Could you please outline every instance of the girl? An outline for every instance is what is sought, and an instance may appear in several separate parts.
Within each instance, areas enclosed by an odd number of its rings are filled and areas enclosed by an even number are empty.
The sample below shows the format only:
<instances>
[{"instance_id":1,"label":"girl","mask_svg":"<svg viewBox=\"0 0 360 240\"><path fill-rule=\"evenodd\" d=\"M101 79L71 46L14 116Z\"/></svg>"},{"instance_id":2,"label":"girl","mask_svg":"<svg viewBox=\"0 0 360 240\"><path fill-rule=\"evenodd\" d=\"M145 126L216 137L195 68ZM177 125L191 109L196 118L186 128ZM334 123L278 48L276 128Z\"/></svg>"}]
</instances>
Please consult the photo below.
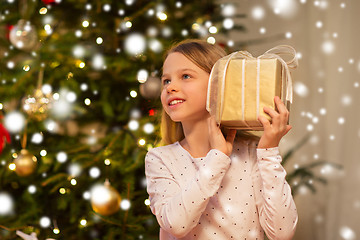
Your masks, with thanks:
<instances>
[{"instance_id":1,"label":"girl","mask_svg":"<svg viewBox=\"0 0 360 240\"><path fill-rule=\"evenodd\" d=\"M145 157L145 170L151 210L160 225L160 239L207 239L212 240L243 239L263 239L265 233L269 239L291 239L294 234L298 218L290 187L285 180L286 172L282 166L278 148L279 141L292 128L287 124L289 113L279 97L274 98L278 111L264 107L265 112L271 116L272 122L263 117L258 118L264 127L264 133L258 141L250 135L239 133L235 141L236 130L230 130L224 135L214 119L206 110L206 101L208 80L212 67L218 59L227 54L219 47L200 40L186 40L176 45L168 51L163 66L161 102L163 107L162 126L162 140L164 145L150 150Z\"/></svg>"}]
</instances>

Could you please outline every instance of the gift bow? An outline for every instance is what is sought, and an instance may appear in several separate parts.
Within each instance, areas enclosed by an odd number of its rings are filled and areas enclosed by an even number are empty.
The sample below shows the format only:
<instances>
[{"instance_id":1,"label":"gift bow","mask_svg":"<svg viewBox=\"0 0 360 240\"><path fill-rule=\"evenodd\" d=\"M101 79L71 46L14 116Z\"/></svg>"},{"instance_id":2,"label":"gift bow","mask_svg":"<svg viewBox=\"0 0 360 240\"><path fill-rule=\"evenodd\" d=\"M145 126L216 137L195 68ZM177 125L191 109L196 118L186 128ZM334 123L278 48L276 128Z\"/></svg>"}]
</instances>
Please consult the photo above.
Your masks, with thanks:
<instances>
[{"instance_id":1,"label":"gift bow","mask_svg":"<svg viewBox=\"0 0 360 240\"><path fill-rule=\"evenodd\" d=\"M264 54L256 58L252 56L249 52L245 51L238 51L231 54L226 63L224 73L223 82L225 79L226 71L229 63L232 58L236 56L240 58L247 59L278 59L282 66L282 82L287 84L286 90L285 99L291 103L292 103L293 99L293 91L292 80L289 68L294 69L298 66L298 62L295 49L288 45L280 45L266 51ZM280 55L290 55L291 59L289 61L285 61Z\"/></svg>"}]
</instances>

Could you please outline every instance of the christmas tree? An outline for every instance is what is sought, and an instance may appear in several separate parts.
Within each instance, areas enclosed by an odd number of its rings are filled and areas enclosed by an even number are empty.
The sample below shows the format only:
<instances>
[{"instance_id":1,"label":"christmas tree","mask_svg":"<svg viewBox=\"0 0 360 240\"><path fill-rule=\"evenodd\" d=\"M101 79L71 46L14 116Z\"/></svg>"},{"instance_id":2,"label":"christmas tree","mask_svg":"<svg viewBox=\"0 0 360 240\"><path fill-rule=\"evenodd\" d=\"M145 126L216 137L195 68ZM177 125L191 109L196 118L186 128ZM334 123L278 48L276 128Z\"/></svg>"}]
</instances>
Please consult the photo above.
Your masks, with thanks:
<instances>
[{"instance_id":1,"label":"christmas tree","mask_svg":"<svg viewBox=\"0 0 360 240\"><path fill-rule=\"evenodd\" d=\"M90 1L32 0L2 0L0 7L0 107L1 113L0 138L1 160L0 175L0 239L19 239L18 235L25 239L157 239L159 227L148 206L143 162L147 150L155 146L159 139L160 102L158 98L161 86L160 75L164 51L175 42L187 38L201 38L215 44L217 34L224 33L229 29L244 29L234 24L234 5L219 5L212 1L144 1L127 0L123 1L105 0Z\"/></svg>"}]
</instances>

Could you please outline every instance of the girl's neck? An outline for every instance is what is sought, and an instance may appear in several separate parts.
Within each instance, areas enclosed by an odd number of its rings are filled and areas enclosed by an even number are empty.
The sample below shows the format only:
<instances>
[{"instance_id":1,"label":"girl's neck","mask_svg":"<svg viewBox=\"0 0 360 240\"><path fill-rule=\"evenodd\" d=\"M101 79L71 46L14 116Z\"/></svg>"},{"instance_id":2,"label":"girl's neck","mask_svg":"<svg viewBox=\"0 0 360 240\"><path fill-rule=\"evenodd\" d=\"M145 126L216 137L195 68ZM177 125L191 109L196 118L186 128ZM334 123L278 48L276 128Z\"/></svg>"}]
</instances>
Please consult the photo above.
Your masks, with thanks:
<instances>
[{"instance_id":1,"label":"girl's neck","mask_svg":"<svg viewBox=\"0 0 360 240\"><path fill-rule=\"evenodd\" d=\"M180 143L184 149L186 149L191 155L191 156L195 158L202 157L206 156L207 154L210 150L209 136L207 119L202 120L194 122L182 122L182 125L185 137L184 139L180 141Z\"/></svg>"}]
</instances>

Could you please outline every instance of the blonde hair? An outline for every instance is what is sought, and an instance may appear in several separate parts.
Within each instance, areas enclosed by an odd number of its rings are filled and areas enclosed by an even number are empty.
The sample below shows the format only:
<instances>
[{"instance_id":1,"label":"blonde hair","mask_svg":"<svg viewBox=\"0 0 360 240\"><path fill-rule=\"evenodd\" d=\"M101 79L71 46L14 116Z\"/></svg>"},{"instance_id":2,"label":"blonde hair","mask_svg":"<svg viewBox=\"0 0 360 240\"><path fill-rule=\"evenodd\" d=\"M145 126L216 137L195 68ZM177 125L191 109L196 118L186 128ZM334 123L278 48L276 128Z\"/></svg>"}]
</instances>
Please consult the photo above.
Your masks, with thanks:
<instances>
[{"instance_id":1,"label":"blonde hair","mask_svg":"<svg viewBox=\"0 0 360 240\"><path fill-rule=\"evenodd\" d=\"M164 61L171 53L177 52L182 54L192 62L200 68L210 74L213 66L217 60L227 55L224 49L217 45L210 44L203 40L193 39L188 39L180 42L172 46L166 53L164 57ZM184 134L181 122L174 122L166 112L163 107L162 112L160 129L162 138L160 144L161 145L166 145L174 143L181 140L185 137ZM253 139L257 140L258 137L250 133L246 132L238 132L237 137L241 137L241 139ZM227 130L222 129L223 133Z\"/></svg>"}]
</instances>

